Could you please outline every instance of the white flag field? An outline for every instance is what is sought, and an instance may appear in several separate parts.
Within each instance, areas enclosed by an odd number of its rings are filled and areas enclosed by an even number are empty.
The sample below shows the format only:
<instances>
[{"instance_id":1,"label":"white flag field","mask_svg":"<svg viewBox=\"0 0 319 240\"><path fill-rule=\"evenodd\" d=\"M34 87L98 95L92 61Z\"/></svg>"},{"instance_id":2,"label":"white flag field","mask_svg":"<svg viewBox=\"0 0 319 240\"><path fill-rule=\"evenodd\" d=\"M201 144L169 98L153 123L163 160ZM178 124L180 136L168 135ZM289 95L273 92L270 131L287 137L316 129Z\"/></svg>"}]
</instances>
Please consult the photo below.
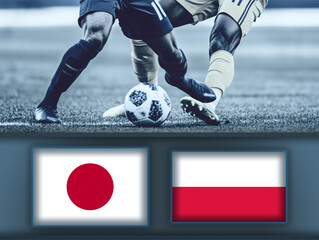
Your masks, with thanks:
<instances>
[{"instance_id":1,"label":"white flag field","mask_svg":"<svg viewBox=\"0 0 319 240\"><path fill-rule=\"evenodd\" d=\"M286 222L286 157L285 152L174 152L172 162L172 222Z\"/></svg>"},{"instance_id":2,"label":"white flag field","mask_svg":"<svg viewBox=\"0 0 319 240\"><path fill-rule=\"evenodd\" d=\"M81 226L85 225L110 226L144 226L148 224L148 157L146 148L79 148L61 149L55 148L51 149L37 148L33 152L33 226Z\"/></svg>"}]
</instances>

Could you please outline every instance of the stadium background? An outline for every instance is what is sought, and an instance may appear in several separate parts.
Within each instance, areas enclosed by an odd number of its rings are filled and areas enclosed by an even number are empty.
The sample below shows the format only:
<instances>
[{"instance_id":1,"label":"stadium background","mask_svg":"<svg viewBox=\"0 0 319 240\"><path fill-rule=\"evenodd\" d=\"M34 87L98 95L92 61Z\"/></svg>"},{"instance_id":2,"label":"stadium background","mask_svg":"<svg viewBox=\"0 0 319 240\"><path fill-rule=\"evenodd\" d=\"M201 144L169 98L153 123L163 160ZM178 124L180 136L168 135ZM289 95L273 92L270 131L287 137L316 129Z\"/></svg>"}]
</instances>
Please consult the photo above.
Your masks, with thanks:
<instances>
[{"instance_id":1,"label":"stadium background","mask_svg":"<svg viewBox=\"0 0 319 240\"><path fill-rule=\"evenodd\" d=\"M1 0L0 3L0 8L25 8L40 7L61 6L75 6L78 4L79 0L49 0L51 1L45 0L31 0L33 1L27 0ZM313 0L301 0L303 1L297 0L270 0L269 3L268 7L271 8L292 8L315 7L319 7L319 1Z\"/></svg>"}]
</instances>

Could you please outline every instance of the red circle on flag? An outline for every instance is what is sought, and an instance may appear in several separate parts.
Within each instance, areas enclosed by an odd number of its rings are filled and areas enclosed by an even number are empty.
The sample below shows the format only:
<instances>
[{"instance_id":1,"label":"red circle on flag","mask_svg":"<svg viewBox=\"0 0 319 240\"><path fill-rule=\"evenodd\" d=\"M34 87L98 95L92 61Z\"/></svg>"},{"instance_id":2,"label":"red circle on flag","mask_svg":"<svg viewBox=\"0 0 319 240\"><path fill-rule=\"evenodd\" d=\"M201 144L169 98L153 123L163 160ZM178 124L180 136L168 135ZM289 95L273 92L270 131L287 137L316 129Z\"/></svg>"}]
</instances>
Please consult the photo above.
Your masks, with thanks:
<instances>
[{"instance_id":1,"label":"red circle on flag","mask_svg":"<svg viewBox=\"0 0 319 240\"><path fill-rule=\"evenodd\" d=\"M68 179L67 184L67 192L70 199L76 206L82 209L87 210L94 210L98 209L102 207L111 199L113 192L114 187L113 180L110 174L106 169L99 165L90 163L88 164L84 164L80 166L73 170Z\"/></svg>"}]
</instances>

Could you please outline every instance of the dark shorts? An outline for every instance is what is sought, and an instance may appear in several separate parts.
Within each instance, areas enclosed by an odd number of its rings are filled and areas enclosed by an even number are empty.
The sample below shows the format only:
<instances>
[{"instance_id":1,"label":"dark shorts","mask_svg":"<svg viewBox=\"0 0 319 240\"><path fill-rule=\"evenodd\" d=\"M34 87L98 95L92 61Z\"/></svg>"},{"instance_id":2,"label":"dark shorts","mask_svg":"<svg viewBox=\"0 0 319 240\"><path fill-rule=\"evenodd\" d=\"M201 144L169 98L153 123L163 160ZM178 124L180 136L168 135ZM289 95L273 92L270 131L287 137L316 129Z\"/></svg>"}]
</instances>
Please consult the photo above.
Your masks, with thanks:
<instances>
[{"instance_id":1,"label":"dark shorts","mask_svg":"<svg viewBox=\"0 0 319 240\"><path fill-rule=\"evenodd\" d=\"M82 0L80 3L80 16L78 22L81 27L81 22L86 15L90 13L100 11L107 12L113 15L114 17L119 19L119 23L123 32L126 37L133 39L145 39L150 38L159 37L163 36L172 31L173 28L170 22L162 8L160 6L157 0L95 0Z\"/></svg>"},{"instance_id":2,"label":"dark shorts","mask_svg":"<svg viewBox=\"0 0 319 240\"><path fill-rule=\"evenodd\" d=\"M109 13L113 16L113 20L115 20L117 18L116 13L116 11L119 11L119 7L120 9L118 2L113 0L80 0L80 14L78 19L78 23L81 28L82 26L82 21L85 17L87 15L91 13L98 12L105 12Z\"/></svg>"},{"instance_id":3,"label":"dark shorts","mask_svg":"<svg viewBox=\"0 0 319 240\"><path fill-rule=\"evenodd\" d=\"M158 37L163 36L168 33L172 31L173 28L170 22L165 13L157 1L149 0L122 0L122 4L120 16L118 16L120 25L125 36L132 39L142 39Z\"/></svg>"}]
</instances>

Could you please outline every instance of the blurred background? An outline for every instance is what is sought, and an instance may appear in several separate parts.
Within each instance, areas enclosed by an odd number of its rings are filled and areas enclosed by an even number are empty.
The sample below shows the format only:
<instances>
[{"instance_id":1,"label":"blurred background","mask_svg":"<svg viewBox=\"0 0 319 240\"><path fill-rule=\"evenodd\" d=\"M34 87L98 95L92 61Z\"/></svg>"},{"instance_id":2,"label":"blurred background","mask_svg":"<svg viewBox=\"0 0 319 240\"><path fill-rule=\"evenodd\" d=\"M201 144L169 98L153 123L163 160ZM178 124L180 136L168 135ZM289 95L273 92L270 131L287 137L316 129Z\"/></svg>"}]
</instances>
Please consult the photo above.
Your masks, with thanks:
<instances>
[{"instance_id":1,"label":"blurred background","mask_svg":"<svg viewBox=\"0 0 319 240\"><path fill-rule=\"evenodd\" d=\"M28 8L58 6L74 6L78 5L79 0L25 0L1 0L0 3L0 8ZM315 0L301 0L303 1L297 0L269 0L269 4L268 7L273 8L302 8L315 7L319 7L319 1Z\"/></svg>"}]
</instances>

